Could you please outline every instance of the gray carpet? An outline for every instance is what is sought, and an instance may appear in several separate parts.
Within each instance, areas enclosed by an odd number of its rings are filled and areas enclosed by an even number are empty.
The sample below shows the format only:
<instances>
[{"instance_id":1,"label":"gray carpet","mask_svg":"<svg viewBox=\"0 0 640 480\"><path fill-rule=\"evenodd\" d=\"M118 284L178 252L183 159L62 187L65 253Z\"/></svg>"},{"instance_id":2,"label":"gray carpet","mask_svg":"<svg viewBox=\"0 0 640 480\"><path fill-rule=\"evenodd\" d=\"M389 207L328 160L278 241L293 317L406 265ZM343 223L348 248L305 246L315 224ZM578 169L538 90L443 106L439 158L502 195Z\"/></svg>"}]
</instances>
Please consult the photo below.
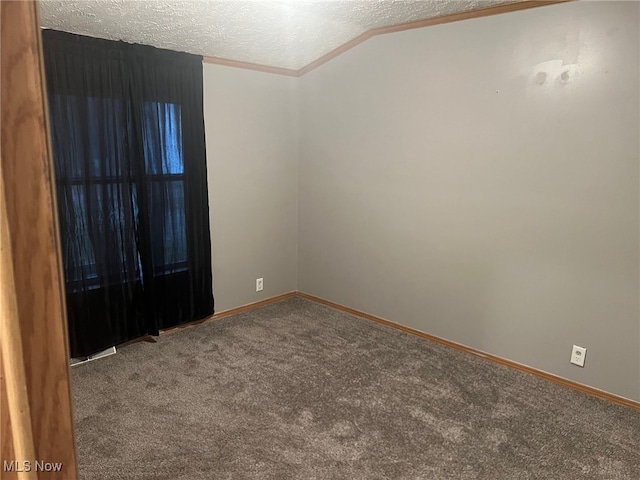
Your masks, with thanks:
<instances>
[{"instance_id":1,"label":"gray carpet","mask_svg":"<svg viewBox=\"0 0 640 480\"><path fill-rule=\"evenodd\" d=\"M296 297L273 305L160 337L157 344L138 343L121 349L116 355L73 368L73 386L81 479L165 479L178 480L227 479L640 479L640 413L475 357Z\"/></svg>"}]
</instances>

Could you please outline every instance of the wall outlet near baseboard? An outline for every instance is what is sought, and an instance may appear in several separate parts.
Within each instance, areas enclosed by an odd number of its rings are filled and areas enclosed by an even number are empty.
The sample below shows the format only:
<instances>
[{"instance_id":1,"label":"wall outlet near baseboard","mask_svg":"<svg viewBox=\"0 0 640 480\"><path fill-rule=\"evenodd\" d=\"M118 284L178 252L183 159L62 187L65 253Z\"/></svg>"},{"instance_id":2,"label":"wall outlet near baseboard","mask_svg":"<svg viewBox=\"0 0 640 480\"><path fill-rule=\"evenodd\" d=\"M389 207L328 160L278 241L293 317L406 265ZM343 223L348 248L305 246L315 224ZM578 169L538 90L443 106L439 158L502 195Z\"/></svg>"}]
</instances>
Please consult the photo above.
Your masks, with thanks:
<instances>
[{"instance_id":1,"label":"wall outlet near baseboard","mask_svg":"<svg viewBox=\"0 0 640 480\"><path fill-rule=\"evenodd\" d=\"M256 292L264 291L263 290L263 278L260 278L256 279Z\"/></svg>"},{"instance_id":2,"label":"wall outlet near baseboard","mask_svg":"<svg viewBox=\"0 0 640 480\"><path fill-rule=\"evenodd\" d=\"M584 367L585 358L586 354L586 348L574 345L573 345L570 362L580 367Z\"/></svg>"}]
</instances>

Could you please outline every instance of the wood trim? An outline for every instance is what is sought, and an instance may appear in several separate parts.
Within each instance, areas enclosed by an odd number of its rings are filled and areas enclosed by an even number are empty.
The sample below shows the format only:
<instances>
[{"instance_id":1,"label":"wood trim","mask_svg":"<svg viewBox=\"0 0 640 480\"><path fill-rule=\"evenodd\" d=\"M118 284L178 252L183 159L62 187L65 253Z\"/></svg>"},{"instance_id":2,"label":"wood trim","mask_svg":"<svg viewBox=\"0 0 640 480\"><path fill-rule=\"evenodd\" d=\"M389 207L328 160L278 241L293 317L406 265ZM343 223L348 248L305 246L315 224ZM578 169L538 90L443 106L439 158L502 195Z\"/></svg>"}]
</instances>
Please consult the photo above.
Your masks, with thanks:
<instances>
[{"instance_id":1,"label":"wood trim","mask_svg":"<svg viewBox=\"0 0 640 480\"><path fill-rule=\"evenodd\" d=\"M285 300L296 296L297 292L294 291L272 297L256 302L237 307L219 312L207 318L190 322L167 329L161 330L159 335L164 335L169 334L184 328L188 328L219 319L253 310L267 305Z\"/></svg>"},{"instance_id":2,"label":"wood trim","mask_svg":"<svg viewBox=\"0 0 640 480\"><path fill-rule=\"evenodd\" d=\"M2 394L6 396L6 404L5 421L10 429L11 441L14 456L0 459L16 459L22 466L25 461L31 461L36 458L34 445L25 366L22 345L22 339L17 306L12 253L5 196L4 178L0 175L0 316L3 320L0 324L0 354L2 369ZM25 472L24 479L37 479L35 472ZM2 448L3 452L10 450L8 446ZM4 466L4 461L0 467Z\"/></svg>"},{"instance_id":3,"label":"wood trim","mask_svg":"<svg viewBox=\"0 0 640 480\"><path fill-rule=\"evenodd\" d=\"M408 327L334 302L312 295L297 291L297 296L334 308L359 317L382 324L407 333L471 354L484 358L492 362L515 369L575 390L627 407L640 411L640 402L636 401L576 382L557 375L553 374L491 354L484 352L480 350Z\"/></svg>"},{"instance_id":4,"label":"wood trim","mask_svg":"<svg viewBox=\"0 0 640 480\"><path fill-rule=\"evenodd\" d=\"M262 72L295 77L299 77L299 70L277 67L234 60L211 56L203 56L203 63L214 64L258 71Z\"/></svg>"},{"instance_id":5,"label":"wood trim","mask_svg":"<svg viewBox=\"0 0 640 480\"><path fill-rule=\"evenodd\" d=\"M0 423L0 464L6 459L12 459L16 458L13 446L13 435L7 399L7 390L2 359L2 355L0 352ZM1 478L4 480L13 480L17 479L17 472L2 472ZM3 465L0 465L1 472Z\"/></svg>"},{"instance_id":6,"label":"wood trim","mask_svg":"<svg viewBox=\"0 0 640 480\"><path fill-rule=\"evenodd\" d=\"M306 74L356 46L376 35L374 29L365 32L343 44L298 70L298 76L302 76Z\"/></svg>"},{"instance_id":7,"label":"wood trim","mask_svg":"<svg viewBox=\"0 0 640 480\"><path fill-rule=\"evenodd\" d=\"M374 35L393 33L406 30L431 26L471 19L519 11L534 8L570 2L575 0L525 0L523 1L516 1L468 11L434 17L430 18L386 27L382 27L372 30Z\"/></svg>"},{"instance_id":8,"label":"wood trim","mask_svg":"<svg viewBox=\"0 0 640 480\"><path fill-rule=\"evenodd\" d=\"M439 16L390 26L375 28L367 31L298 70L298 76L304 75L315 69L370 38L379 35L432 26L500 14L519 11L539 7L562 3L566 3L575 0L547 0L543 1L533 0L525 0L511 3L502 4L458 13Z\"/></svg>"},{"instance_id":9,"label":"wood trim","mask_svg":"<svg viewBox=\"0 0 640 480\"><path fill-rule=\"evenodd\" d=\"M214 320L237 314L242 313L256 309L264 306L282 301L290 298L295 297L297 292L293 291L287 293L272 297L256 302L255 302L238 307L222 311L214 314L212 318Z\"/></svg>"},{"instance_id":10,"label":"wood trim","mask_svg":"<svg viewBox=\"0 0 640 480\"><path fill-rule=\"evenodd\" d=\"M374 36L454 22L529 9L574 1L575 0L523 0L452 14L438 16L416 21L371 29L361 34L299 69L293 69L277 67L210 56L203 56L203 62L270 73L295 77L299 77L306 74L356 46Z\"/></svg>"},{"instance_id":11,"label":"wood trim","mask_svg":"<svg viewBox=\"0 0 640 480\"><path fill-rule=\"evenodd\" d=\"M53 181L53 166L50 148L45 84L42 66L42 50L36 1L4 1L0 3L1 21L1 138L2 156L0 166L7 211L6 220L13 270L17 323L20 329L22 355L35 456L32 460L62 463L61 471L37 474L37 478L77 480L77 469L71 397L66 315L62 277L56 203ZM29 433L18 431L20 427L9 408L12 440ZM4 386L8 390L15 387L7 381ZM18 346L14 345L13 352L19 352Z\"/></svg>"},{"instance_id":12,"label":"wood trim","mask_svg":"<svg viewBox=\"0 0 640 480\"><path fill-rule=\"evenodd\" d=\"M304 298L389 327L450 347L463 352L484 358L492 362L518 370L575 390L627 407L640 411L640 402L623 397L586 385L516 362L455 342L402 325L322 298L299 291L295 291L217 313L210 317L161 331L161 335L169 334L184 328L188 328L193 326L249 311L274 303L294 297Z\"/></svg>"}]
</instances>

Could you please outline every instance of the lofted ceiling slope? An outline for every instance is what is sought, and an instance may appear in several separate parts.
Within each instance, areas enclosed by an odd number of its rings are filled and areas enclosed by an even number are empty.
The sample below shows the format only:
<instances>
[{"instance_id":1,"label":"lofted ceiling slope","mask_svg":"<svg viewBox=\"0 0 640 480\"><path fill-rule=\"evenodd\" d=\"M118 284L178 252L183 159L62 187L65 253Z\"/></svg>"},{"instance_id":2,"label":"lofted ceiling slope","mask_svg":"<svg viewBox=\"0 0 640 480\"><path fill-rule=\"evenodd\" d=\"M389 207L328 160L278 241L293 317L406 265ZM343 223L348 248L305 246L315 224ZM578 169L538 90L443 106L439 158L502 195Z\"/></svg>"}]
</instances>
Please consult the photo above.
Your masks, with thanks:
<instances>
[{"instance_id":1,"label":"lofted ceiling slope","mask_svg":"<svg viewBox=\"0 0 640 480\"><path fill-rule=\"evenodd\" d=\"M244 0L42 0L40 4L40 19L43 27L102 38L150 45L173 50L286 69L299 70L369 30L490 7L498 4L515 3L513 0Z\"/></svg>"}]
</instances>

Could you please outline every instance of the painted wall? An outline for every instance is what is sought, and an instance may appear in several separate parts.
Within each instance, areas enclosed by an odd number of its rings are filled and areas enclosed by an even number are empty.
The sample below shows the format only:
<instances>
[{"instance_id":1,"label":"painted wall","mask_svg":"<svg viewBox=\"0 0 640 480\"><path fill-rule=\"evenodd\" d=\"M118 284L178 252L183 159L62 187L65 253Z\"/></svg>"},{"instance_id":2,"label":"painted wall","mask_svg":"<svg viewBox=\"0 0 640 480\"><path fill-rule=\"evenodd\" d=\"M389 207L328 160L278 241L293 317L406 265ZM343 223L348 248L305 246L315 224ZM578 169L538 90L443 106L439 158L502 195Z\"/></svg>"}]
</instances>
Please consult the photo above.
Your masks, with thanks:
<instances>
[{"instance_id":1,"label":"painted wall","mask_svg":"<svg viewBox=\"0 0 640 480\"><path fill-rule=\"evenodd\" d=\"M300 78L299 290L638 401L640 398L639 236L639 3L576 2L375 37ZM585 369L569 365L572 343L588 348ZM214 241L219 256L224 245ZM259 145L265 134L256 132Z\"/></svg>"},{"instance_id":2,"label":"painted wall","mask_svg":"<svg viewBox=\"0 0 640 480\"><path fill-rule=\"evenodd\" d=\"M298 114L297 79L258 72L204 64L204 105L212 243L214 291L217 312L296 290L297 282L297 222ZM264 290L258 294L255 290L255 280L260 277L264 278Z\"/></svg>"}]
</instances>

